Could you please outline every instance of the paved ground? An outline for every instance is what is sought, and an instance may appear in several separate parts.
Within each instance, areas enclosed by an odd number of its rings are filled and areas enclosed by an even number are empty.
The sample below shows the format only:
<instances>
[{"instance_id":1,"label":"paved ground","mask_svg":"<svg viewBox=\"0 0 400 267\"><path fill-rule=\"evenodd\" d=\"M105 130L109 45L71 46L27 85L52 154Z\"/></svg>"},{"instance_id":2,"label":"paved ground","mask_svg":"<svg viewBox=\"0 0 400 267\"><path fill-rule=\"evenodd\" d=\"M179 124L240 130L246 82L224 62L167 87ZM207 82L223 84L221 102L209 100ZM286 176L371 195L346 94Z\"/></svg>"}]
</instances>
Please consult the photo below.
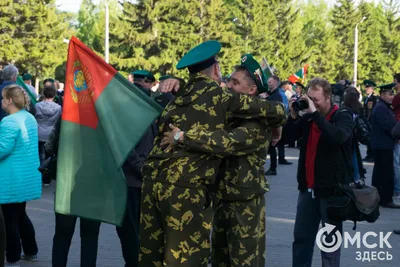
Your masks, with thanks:
<instances>
[{"instance_id":1,"label":"paved ground","mask_svg":"<svg viewBox=\"0 0 400 267\"><path fill-rule=\"evenodd\" d=\"M287 160L294 162L292 166L278 166L278 176L268 178L272 189L267 195L267 267L291 267L291 249L297 197L298 196L296 178L298 149L286 149ZM25 267L29 266L46 267L51 266L51 250L54 231L53 195L54 185L44 189L42 199L28 204L28 212L36 228L40 261L36 263L21 263ZM123 263L119 240L113 226L103 224L101 230L99 245L98 262L97 266L104 267L123 267ZM392 261L376 262L363 262L355 260L357 248L344 249L342 253L342 266L347 267L369 266L374 267L400 267L400 236L392 235L389 240L393 248L388 251L395 257ZM370 231L380 231L387 232L400 227L400 210L381 209L381 218L374 224L360 223L357 230L363 233ZM69 257L69 266L78 267L80 255L79 228L77 226ZM321 266L319 251L316 246L313 267ZM345 223L344 230L352 233L352 223ZM373 166L369 163L367 167L369 184Z\"/></svg>"}]
</instances>

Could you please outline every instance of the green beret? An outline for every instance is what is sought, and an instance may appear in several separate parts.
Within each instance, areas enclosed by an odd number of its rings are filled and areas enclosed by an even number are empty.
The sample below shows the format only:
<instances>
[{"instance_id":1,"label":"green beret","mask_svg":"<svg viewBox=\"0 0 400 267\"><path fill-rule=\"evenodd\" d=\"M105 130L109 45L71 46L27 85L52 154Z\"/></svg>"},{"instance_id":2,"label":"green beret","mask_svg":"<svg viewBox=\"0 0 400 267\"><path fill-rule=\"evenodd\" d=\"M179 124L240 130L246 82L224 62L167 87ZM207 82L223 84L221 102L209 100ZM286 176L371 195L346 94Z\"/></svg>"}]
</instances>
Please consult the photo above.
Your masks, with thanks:
<instances>
[{"instance_id":1,"label":"green beret","mask_svg":"<svg viewBox=\"0 0 400 267\"><path fill-rule=\"evenodd\" d=\"M155 77L154 76L151 72L144 70L137 70L132 73L135 79L136 78L146 78L152 81L153 82L155 81Z\"/></svg>"},{"instance_id":2,"label":"green beret","mask_svg":"<svg viewBox=\"0 0 400 267\"><path fill-rule=\"evenodd\" d=\"M394 87L397 84L393 83L388 84L382 85L381 85L376 88L379 88L380 89L380 93L384 93L386 91L392 91Z\"/></svg>"},{"instance_id":3,"label":"green beret","mask_svg":"<svg viewBox=\"0 0 400 267\"><path fill-rule=\"evenodd\" d=\"M161 76L159 79L159 81L162 81L170 78L174 78L172 76L168 75L163 75L165 76Z\"/></svg>"},{"instance_id":4,"label":"green beret","mask_svg":"<svg viewBox=\"0 0 400 267\"><path fill-rule=\"evenodd\" d=\"M43 83L44 84L47 82L52 82L50 83L54 84L54 79L50 78L48 78L44 80Z\"/></svg>"},{"instance_id":5,"label":"green beret","mask_svg":"<svg viewBox=\"0 0 400 267\"><path fill-rule=\"evenodd\" d=\"M267 78L261 67L251 54L247 54L243 56L242 57L241 62L241 66L246 68L255 82L259 93L267 92L268 89Z\"/></svg>"},{"instance_id":6,"label":"green beret","mask_svg":"<svg viewBox=\"0 0 400 267\"><path fill-rule=\"evenodd\" d=\"M196 73L208 68L217 62L215 56L220 52L221 48L221 44L217 41L212 40L203 43L193 48L187 53L183 56L176 66L177 69L180 70L188 67L190 73Z\"/></svg>"},{"instance_id":7,"label":"green beret","mask_svg":"<svg viewBox=\"0 0 400 267\"><path fill-rule=\"evenodd\" d=\"M300 87L304 89L305 89L305 87L302 83L298 82L295 82L295 85Z\"/></svg>"},{"instance_id":8,"label":"green beret","mask_svg":"<svg viewBox=\"0 0 400 267\"><path fill-rule=\"evenodd\" d=\"M26 74L23 74L22 78L24 81L31 80L32 79L32 75L28 73L24 73Z\"/></svg>"},{"instance_id":9,"label":"green beret","mask_svg":"<svg viewBox=\"0 0 400 267\"><path fill-rule=\"evenodd\" d=\"M365 87L375 87L376 85L376 83L370 80L364 80L363 85L364 83Z\"/></svg>"}]
</instances>

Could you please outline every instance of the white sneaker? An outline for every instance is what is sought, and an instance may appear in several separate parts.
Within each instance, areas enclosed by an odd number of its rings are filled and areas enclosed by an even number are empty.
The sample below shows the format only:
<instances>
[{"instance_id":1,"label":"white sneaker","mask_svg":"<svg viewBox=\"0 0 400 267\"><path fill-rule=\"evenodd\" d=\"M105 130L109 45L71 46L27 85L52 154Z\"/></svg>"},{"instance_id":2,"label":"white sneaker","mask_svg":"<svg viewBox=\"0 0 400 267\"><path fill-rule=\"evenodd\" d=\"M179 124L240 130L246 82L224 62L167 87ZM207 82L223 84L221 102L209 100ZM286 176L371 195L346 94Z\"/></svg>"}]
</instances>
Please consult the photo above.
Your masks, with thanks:
<instances>
[{"instance_id":1,"label":"white sneaker","mask_svg":"<svg viewBox=\"0 0 400 267\"><path fill-rule=\"evenodd\" d=\"M38 259L37 255L27 255L23 254L25 255L21 255L21 259L25 261L37 262L38 260Z\"/></svg>"},{"instance_id":2,"label":"white sneaker","mask_svg":"<svg viewBox=\"0 0 400 267\"><path fill-rule=\"evenodd\" d=\"M17 262L12 262L14 263L7 262L6 261L4 266L7 267L20 267L20 262L19 261Z\"/></svg>"}]
</instances>

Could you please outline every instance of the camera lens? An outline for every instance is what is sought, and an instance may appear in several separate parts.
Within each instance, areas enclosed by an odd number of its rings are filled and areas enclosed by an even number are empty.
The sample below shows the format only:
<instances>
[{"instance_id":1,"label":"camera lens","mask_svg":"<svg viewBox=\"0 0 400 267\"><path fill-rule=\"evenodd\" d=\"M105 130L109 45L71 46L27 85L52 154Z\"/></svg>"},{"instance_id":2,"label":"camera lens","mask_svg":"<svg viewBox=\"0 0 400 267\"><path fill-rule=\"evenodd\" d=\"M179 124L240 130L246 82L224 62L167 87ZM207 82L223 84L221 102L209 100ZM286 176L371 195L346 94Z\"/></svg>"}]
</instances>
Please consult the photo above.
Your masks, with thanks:
<instances>
[{"instance_id":1,"label":"camera lens","mask_svg":"<svg viewBox=\"0 0 400 267\"><path fill-rule=\"evenodd\" d=\"M293 103L293 107L295 111L300 111L308 108L309 106L308 107L308 103L307 101L303 99L299 99L299 100Z\"/></svg>"}]
</instances>

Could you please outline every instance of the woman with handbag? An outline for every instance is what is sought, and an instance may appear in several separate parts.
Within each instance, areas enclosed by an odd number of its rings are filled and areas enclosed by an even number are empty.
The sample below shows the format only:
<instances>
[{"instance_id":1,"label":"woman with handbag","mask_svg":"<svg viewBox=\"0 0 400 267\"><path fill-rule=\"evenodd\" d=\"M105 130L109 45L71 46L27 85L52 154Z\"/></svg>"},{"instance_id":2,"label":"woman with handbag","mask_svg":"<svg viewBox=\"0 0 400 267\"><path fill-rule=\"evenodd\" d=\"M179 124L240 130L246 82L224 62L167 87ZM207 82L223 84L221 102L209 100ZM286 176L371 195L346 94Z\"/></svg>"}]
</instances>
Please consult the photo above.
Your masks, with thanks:
<instances>
[{"instance_id":1,"label":"woman with handbag","mask_svg":"<svg viewBox=\"0 0 400 267\"><path fill-rule=\"evenodd\" d=\"M49 136L56 122L61 115L61 106L54 102L55 97L57 92L53 84L48 81L45 85L43 92L44 98L41 102L37 103L35 107L36 111L35 117L37 121L38 125L39 145L39 149L40 163L43 164L46 159L48 159L44 149L44 145L49 138ZM45 179L49 177L45 175L42 177L44 185L49 185L52 179Z\"/></svg>"},{"instance_id":2,"label":"woman with handbag","mask_svg":"<svg viewBox=\"0 0 400 267\"><path fill-rule=\"evenodd\" d=\"M19 86L14 84L6 87L2 90L2 109L10 115L3 118L0 124L0 202L5 222L6 236L6 262L5 266L20 266L21 254L21 243L24 253L22 260L37 261L37 257L38 249L35 237L35 231L31 221L26 212L26 202L40 198L42 187L40 174L37 169L39 165L38 146L38 132L36 120L26 109L28 109L30 101L25 91Z\"/></svg>"}]
</instances>

